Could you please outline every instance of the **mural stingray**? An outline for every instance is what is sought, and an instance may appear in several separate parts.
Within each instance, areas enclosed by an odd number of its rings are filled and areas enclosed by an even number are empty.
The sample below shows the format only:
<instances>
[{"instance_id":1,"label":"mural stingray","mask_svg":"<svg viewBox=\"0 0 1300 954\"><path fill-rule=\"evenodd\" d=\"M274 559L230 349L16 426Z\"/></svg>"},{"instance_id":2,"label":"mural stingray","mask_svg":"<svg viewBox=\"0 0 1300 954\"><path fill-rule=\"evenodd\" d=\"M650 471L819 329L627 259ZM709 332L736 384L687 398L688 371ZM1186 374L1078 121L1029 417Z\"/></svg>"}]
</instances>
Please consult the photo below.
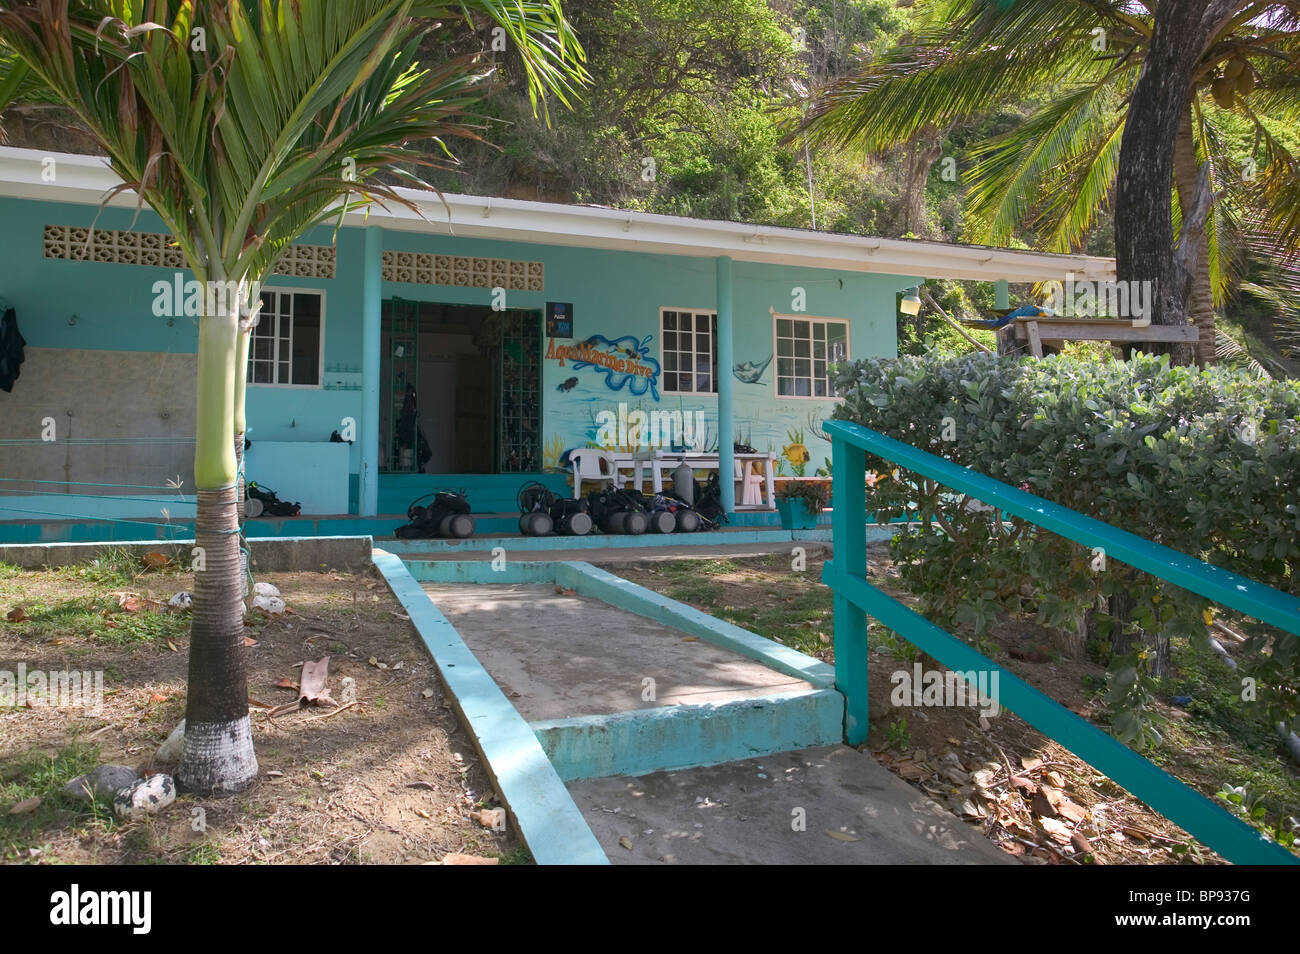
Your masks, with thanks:
<instances>
[{"instance_id":1,"label":"mural stingray","mask_svg":"<svg viewBox=\"0 0 1300 954\"><path fill-rule=\"evenodd\" d=\"M630 394L638 396L649 393L655 401L659 400L657 383L661 370L659 362L649 356L652 334L640 339L628 334L611 340L602 335L593 335L576 345L557 345L554 338L549 341L546 358L558 360L562 367L566 359L571 361L573 370L592 368L605 376L605 383L610 390L618 391L626 387Z\"/></svg>"},{"instance_id":2,"label":"mural stingray","mask_svg":"<svg viewBox=\"0 0 1300 954\"><path fill-rule=\"evenodd\" d=\"M751 384L760 383L762 375L772 360L773 355L769 355L767 359L757 364L751 360L737 364L733 368L733 375L743 383Z\"/></svg>"}]
</instances>

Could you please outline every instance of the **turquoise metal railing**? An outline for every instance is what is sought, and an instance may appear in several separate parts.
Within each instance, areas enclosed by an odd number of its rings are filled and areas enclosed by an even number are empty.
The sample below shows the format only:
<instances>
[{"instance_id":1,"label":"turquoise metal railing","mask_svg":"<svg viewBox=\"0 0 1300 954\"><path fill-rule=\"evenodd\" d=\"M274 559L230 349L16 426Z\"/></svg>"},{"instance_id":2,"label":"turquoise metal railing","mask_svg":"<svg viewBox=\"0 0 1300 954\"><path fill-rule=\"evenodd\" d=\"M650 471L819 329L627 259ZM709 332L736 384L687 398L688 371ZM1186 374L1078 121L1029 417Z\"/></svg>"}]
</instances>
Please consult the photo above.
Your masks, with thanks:
<instances>
[{"instance_id":1,"label":"turquoise metal railing","mask_svg":"<svg viewBox=\"0 0 1300 954\"><path fill-rule=\"evenodd\" d=\"M1106 555L1295 634L1300 634L1300 599L1116 528L856 424L832 420L823 426L832 443L834 559L825 565L822 579L833 590L836 685L846 700L845 735L849 744L860 744L868 734L867 619L869 615L957 673L984 674L985 686L997 686L988 695L1232 862L1242 864L1300 863L1293 855L1232 814L868 582L866 576L866 500L863 492L867 452L1086 546L1102 548Z\"/></svg>"}]
</instances>

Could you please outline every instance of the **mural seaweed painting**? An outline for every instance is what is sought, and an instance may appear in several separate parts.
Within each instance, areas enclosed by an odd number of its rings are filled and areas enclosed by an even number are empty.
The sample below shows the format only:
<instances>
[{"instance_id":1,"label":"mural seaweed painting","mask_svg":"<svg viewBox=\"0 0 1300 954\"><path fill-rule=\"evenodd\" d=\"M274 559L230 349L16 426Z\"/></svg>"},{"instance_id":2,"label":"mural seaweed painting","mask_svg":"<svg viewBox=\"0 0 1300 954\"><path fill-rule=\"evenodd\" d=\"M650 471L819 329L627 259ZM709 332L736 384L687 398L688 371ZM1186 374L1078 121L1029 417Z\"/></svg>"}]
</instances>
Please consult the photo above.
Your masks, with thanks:
<instances>
[{"instance_id":1,"label":"mural seaweed painting","mask_svg":"<svg viewBox=\"0 0 1300 954\"><path fill-rule=\"evenodd\" d=\"M617 392L626 386L630 394L637 396L649 393L655 402L659 400L657 384L661 370L658 360L649 356L653 335L647 335L642 339L627 335L612 339L596 334L575 345L559 344L552 337L549 341L545 358L558 361L562 367L567 359L575 371L591 368L604 375L606 386Z\"/></svg>"},{"instance_id":2,"label":"mural seaweed painting","mask_svg":"<svg viewBox=\"0 0 1300 954\"><path fill-rule=\"evenodd\" d=\"M557 432L545 444L543 448L543 459L542 464L543 470L553 470L561 468L561 459L565 449L563 438Z\"/></svg>"}]
</instances>

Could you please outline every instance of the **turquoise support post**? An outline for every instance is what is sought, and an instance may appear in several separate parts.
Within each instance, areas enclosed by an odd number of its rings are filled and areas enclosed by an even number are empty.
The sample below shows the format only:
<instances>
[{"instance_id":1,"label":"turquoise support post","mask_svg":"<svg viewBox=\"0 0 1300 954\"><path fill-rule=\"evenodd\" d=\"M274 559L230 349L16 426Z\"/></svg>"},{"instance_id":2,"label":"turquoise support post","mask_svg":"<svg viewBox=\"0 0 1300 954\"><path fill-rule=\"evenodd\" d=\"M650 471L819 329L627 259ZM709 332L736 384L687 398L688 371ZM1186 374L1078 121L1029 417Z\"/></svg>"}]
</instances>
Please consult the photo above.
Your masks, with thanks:
<instances>
[{"instance_id":1,"label":"turquoise support post","mask_svg":"<svg viewBox=\"0 0 1300 954\"><path fill-rule=\"evenodd\" d=\"M998 280L994 282L995 304L995 309L1009 309L1009 288L1007 280Z\"/></svg>"},{"instance_id":2,"label":"turquoise support post","mask_svg":"<svg viewBox=\"0 0 1300 954\"><path fill-rule=\"evenodd\" d=\"M358 435L360 443L360 467L358 508L360 516L376 516L378 509L378 470L381 360L382 256L383 234L380 228L372 226L364 229L364 244L362 288L362 420Z\"/></svg>"},{"instance_id":3,"label":"turquoise support post","mask_svg":"<svg viewBox=\"0 0 1300 954\"><path fill-rule=\"evenodd\" d=\"M824 579L835 574L847 574L866 578L866 561L865 452L844 440L835 440L832 444L832 518L835 560L824 567ZM836 687L845 697L845 739L851 746L864 742L869 732L868 705L868 660L867 619L865 613L839 589L835 589L833 600L835 669Z\"/></svg>"},{"instance_id":4,"label":"turquoise support post","mask_svg":"<svg viewBox=\"0 0 1300 954\"><path fill-rule=\"evenodd\" d=\"M735 512L734 453L734 433L733 378L732 369L734 365L733 326L732 262L728 256L719 256L716 261L717 326L719 442L719 475L722 506L728 515Z\"/></svg>"}]
</instances>

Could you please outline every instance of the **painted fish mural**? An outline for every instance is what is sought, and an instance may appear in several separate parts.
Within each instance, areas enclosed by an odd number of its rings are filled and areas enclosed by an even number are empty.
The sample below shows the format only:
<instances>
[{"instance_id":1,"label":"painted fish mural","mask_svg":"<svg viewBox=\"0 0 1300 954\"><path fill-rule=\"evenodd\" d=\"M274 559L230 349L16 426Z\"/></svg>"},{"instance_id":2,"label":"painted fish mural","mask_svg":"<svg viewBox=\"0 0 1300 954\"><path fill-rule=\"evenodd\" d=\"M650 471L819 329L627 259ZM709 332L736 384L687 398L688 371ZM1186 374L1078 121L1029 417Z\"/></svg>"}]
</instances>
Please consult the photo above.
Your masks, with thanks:
<instances>
[{"instance_id":1,"label":"painted fish mural","mask_svg":"<svg viewBox=\"0 0 1300 954\"><path fill-rule=\"evenodd\" d=\"M579 379L575 376L567 379L556 387L557 391L564 392L570 391L579 384Z\"/></svg>"},{"instance_id":2,"label":"painted fish mural","mask_svg":"<svg viewBox=\"0 0 1300 954\"><path fill-rule=\"evenodd\" d=\"M748 361L737 364L733 367L733 375L743 383L751 384L760 382L761 377L772 360L773 355L770 356L760 364Z\"/></svg>"}]
</instances>

